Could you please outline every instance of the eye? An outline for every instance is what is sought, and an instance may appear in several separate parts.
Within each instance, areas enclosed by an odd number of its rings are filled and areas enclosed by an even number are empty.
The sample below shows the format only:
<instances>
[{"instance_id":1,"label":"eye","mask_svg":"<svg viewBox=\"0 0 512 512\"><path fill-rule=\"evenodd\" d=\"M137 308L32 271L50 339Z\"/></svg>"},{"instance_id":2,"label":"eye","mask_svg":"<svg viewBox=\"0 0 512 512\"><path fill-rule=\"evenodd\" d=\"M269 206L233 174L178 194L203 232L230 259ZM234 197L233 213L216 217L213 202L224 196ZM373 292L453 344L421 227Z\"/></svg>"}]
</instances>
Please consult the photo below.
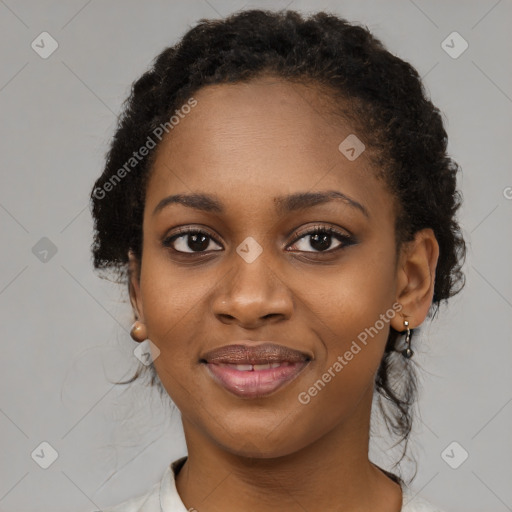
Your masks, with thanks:
<instances>
[{"instance_id":1,"label":"eye","mask_svg":"<svg viewBox=\"0 0 512 512\"><path fill-rule=\"evenodd\" d=\"M165 238L162 243L165 247L169 247L180 253L199 253L204 252L210 248L212 242L218 246L220 246L208 232L198 229L184 229L178 233Z\"/></svg>"},{"instance_id":2,"label":"eye","mask_svg":"<svg viewBox=\"0 0 512 512\"><path fill-rule=\"evenodd\" d=\"M319 225L308 231L294 234L296 248L291 249L303 252L317 252L315 253L330 252L354 244L355 240L349 235L329 226L323 226ZM179 253L193 254L194 253L203 253L209 250L217 251L223 249L211 234L206 231L197 228L193 229L180 229L179 232L165 238L162 243L165 247L170 248ZM212 244L217 246L218 249L212 248ZM337 242L337 245L332 246L333 242Z\"/></svg>"},{"instance_id":3,"label":"eye","mask_svg":"<svg viewBox=\"0 0 512 512\"><path fill-rule=\"evenodd\" d=\"M298 250L304 252L315 252L319 253L324 252L332 252L337 249L354 244L355 240L349 235L329 226L316 226L311 230L307 231L297 235L294 244L297 248L291 250ZM337 241L338 245L332 247L333 242ZM308 249L309 245L313 250Z\"/></svg>"}]
</instances>

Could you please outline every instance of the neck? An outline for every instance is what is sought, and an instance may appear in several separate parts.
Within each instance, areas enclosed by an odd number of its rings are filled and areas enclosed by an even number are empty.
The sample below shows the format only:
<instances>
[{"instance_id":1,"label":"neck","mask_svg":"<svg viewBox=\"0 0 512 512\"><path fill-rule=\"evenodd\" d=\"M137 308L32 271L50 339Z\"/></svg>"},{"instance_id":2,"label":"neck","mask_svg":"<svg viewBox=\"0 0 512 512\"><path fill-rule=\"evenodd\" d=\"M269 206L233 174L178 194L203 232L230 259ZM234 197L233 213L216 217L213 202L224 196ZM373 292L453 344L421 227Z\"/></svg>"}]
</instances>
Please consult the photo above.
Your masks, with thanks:
<instances>
[{"instance_id":1,"label":"neck","mask_svg":"<svg viewBox=\"0 0 512 512\"><path fill-rule=\"evenodd\" d=\"M312 443L292 453L276 457L261 458L233 453L208 440L183 417L183 422L189 457L176 478L177 490L187 509L205 512L219 512L264 510L270 512L286 510L292 512L330 510L400 512L402 496L400 487L368 460L369 436L369 425L372 395L370 393L359 403L358 414L352 415L350 425L343 424L322 436Z\"/></svg>"}]
</instances>

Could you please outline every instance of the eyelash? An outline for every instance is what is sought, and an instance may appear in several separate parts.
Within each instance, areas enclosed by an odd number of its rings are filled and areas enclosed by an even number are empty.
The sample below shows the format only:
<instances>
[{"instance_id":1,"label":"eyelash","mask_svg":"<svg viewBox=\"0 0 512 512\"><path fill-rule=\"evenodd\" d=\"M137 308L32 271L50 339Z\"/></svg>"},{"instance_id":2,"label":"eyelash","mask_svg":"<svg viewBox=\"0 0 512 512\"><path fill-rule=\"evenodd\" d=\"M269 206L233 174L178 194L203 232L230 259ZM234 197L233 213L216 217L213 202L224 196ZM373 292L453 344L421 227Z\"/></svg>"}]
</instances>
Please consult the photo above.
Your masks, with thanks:
<instances>
[{"instance_id":1,"label":"eyelash","mask_svg":"<svg viewBox=\"0 0 512 512\"><path fill-rule=\"evenodd\" d=\"M355 239L351 236L339 231L333 227L317 225L311 229L301 233L295 232L293 241L291 245L293 245L303 238L317 234L327 234L336 237L341 243L341 245L332 249L328 249L324 251L301 251L306 253L319 254L332 253L338 250L356 243ZM182 228L172 235L163 239L162 244L167 248L172 250L176 253L182 255L206 254L209 251L190 251L192 252L178 251L171 246L175 240L186 235L205 235L219 245L221 245L215 237L205 230L196 228ZM219 250L215 250L214 252L219 252Z\"/></svg>"}]
</instances>

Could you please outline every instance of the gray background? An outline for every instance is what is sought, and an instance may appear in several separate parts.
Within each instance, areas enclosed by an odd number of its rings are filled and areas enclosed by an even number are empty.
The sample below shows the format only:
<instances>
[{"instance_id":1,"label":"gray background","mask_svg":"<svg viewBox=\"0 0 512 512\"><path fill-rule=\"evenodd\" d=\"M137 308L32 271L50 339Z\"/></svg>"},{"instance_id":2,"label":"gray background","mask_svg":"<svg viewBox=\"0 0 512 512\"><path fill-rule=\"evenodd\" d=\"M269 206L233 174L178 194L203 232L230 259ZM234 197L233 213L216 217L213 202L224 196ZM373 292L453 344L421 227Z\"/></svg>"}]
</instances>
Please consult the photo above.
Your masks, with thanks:
<instances>
[{"instance_id":1,"label":"gray background","mask_svg":"<svg viewBox=\"0 0 512 512\"><path fill-rule=\"evenodd\" d=\"M433 102L443 111L450 139L449 150L464 170L461 185L466 200L460 216L469 247L466 288L434 322L426 325L416 343L422 342L416 358L423 368L420 415L411 444L420 467L412 488L448 511L512 511L510 424L512 415L511 359L512 277L510 138L512 130L512 73L510 68L512 3L508 1L287 1L247 3L243 0L147 1L28 1L0 0L0 50L1 162L0 215L1 237L0 303L2 342L0 365L0 511L86 511L116 503L147 490L158 479L169 462L186 453L178 415L141 384L130 389L112 385L111 381L129 375L138 363L132 352L136 345L128 336L131 317L124 289L98 278L92 271L89 250L92 223L87 206L87 194L100 171L117 114L133 80L143 72L157 53L174 42L201 17L217 18L245 7L290 8L310 12L324 8L365 24L397 55L411 62L422 75ZM30 46L42 31L48 31L60 46L48 59L42 59ZM452 31L458 31L470 46L455 60L440 45ZM470 456L458 469L452 469L440 455L455 440ZM42 469L30 455L45 440L59 453L49 469ZM35 245L46 236L58 250L41 261L41 247ZM385 461L383 451L372 445L373 460ZM457 446L451 460L462 454Z\"/></svg>"}]
</instances>

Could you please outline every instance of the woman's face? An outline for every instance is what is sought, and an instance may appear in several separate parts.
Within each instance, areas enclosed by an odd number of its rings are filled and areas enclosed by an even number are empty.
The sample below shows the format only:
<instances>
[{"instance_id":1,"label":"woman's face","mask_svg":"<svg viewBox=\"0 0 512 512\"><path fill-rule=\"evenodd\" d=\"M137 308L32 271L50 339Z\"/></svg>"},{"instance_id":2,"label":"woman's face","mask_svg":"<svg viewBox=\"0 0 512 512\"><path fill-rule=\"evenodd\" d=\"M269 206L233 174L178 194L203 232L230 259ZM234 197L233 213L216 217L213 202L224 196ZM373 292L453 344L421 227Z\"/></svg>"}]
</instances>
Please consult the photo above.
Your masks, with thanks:
<instances>
[{"instance_id":1,"label":"woman's face","mask_svg":"<svg viewBox=\"0 0 512 512\"><path fill-rule=\"evenodd\" d=\"M149 338L161 351L154 363L162 383L181 413L186 435L198 437L233 453L271 457L292 453L333 432L361 429L369 417L374 378L382 357L397 296L393 197L371 169L366 151L354 144L354 134L364 143L364 136L330 116L314 89L269 78L246 83L204 87L194 97L198 103L173 129L160 145L147 191L143 225L143 253L139 280L135 285L137 304ZM294 363L286 365L285 351L256 352L233 350L216 359L206 354L216 349L234 344L256 348L266 342L293 349ZM269 360L276 369L230 366L242 360L245 354ZM187 234L187 230L200 230L200 234ZM352 135L341 149L339 144Z\"/></svg>"}]
</instances>

